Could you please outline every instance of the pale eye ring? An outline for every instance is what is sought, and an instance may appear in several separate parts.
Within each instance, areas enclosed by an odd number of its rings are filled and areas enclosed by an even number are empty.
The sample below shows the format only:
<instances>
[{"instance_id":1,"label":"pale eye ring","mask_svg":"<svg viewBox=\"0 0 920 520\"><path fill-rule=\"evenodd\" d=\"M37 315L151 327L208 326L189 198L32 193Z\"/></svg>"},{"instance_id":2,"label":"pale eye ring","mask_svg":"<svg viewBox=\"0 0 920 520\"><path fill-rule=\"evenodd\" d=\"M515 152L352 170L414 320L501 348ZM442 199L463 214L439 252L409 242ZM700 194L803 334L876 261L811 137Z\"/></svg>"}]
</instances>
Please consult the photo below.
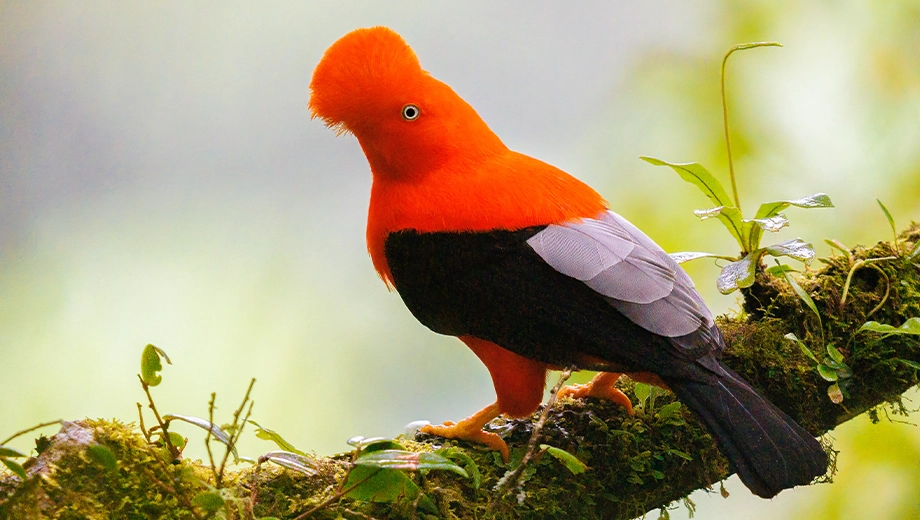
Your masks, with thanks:
<instances>
[{"instance_id":1,"label":"pale eye ring","mask_svg":"<svg viewBox=\"0 0 920 520\"><path fill-rule=\"evenodd\" d=\"M402 109L401 113L403 118L407 121L413 121L417 119L420 115L420 110L418 106L414 104L406 104Z\"/></svg>"}]
</instances>

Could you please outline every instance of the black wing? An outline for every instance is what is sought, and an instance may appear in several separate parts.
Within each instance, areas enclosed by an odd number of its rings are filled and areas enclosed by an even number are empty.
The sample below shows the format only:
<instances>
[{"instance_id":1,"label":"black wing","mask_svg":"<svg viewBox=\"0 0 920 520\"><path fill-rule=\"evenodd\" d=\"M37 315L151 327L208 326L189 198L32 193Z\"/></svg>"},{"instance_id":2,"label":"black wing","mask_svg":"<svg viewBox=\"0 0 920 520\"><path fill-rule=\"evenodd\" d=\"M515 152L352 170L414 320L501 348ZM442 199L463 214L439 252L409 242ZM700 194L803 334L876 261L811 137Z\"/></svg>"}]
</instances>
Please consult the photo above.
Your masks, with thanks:
<instances>
[{"instance_id":1,"label":"black wing","mask_svg":"<svg viewBox=\"0 0 920 520\"><path fill-rule=\"evenodd\" d=\"M399 294L416 318L435 332L454 336L471 335L491 341L526 357L561 366L584 365L586 358L599 358L608 363L608 368L626 371L651 371L663 376L697 378L681 370L687 361L705 358L702 363L716 367L705 354L721 348L721 337L687 276L663 251L648 249L654 243L638 231L605 221L613 214L607 214L569 226L542 226L513 231L421 233L409 230L391 234L386 240L385 253Z\"/></svg>"}]
</instances>

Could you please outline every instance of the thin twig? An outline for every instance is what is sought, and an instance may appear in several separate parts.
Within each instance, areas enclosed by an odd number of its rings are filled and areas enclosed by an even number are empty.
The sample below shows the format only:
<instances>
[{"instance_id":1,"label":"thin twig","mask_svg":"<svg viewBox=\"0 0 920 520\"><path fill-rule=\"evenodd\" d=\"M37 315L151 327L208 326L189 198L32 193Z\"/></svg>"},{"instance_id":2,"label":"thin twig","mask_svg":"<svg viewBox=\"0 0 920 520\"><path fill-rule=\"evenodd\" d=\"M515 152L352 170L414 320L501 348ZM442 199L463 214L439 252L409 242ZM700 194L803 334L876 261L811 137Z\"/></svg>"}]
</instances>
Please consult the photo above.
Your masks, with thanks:
<instances>
[{"instance_id":1,"label":"thin twig","mask_svg":"<svg viewBox=\"0 0 920 520\"><path fill-rule=\"evenodd\" d=\"M148 468L141 465L140 470L148 473L148 479L167 493L168 496L175 496L195 518L200 519L204 518L195 510L193 505L184 494L180 493L177 489L161 480ZM165 472L169 472L168 468L162 460L154 454L154 458L158 461ZM151 449L148 443L147 447L148 451Z\"/></svg>"},{"instance_id":2,"label":"thin twig","mask_svg":"<svg viewBox=\"0 0 920 520\"><path fill-rule=\"evenodd\" d=\"M139 426L144 437L147 443L152 443L151 438L149 433L146 429L143 417L142 407L143 408L141 403L137 402L137 405L139 417Z\"/></svg>"},{"instance_id":3,"label":"thin twig","mask_svg":"<svg viewBox=\"0 0 920 520\"><path fill-rule=\"evenodd\" d=\"M257 502L258 496L259 477L262 464L270 459L268 456L264 455L258 458L252 477L250 493L250 499L246 509L249 516L253 516L253 510Z\"/></svg>"},{"instance_id":4,"label":"thin twig","mask_svg":"<svg viewBox=\"0 0 920 520\"><path fill-rule=\"evenodd\" d=\"M236 440L238 440L245 423L239 424L239 418L243 411L245 406L250 401L249 397L256 380L252 378L239 408L234 413L231 428L232 432L231 437L224 454L217 477L217 487L220 488L222 481L226 465L230 455L234 448ZM252 410L252 402L245 418L247 420Z\"/></svg>"},{"instance_id":5,"label":"thin twig","mask_svg":"<svg viewBox=\"0 0 920 520\"><path fill-rule=\"evenodd\" d=\"M510 472L503 477L495 487L493 498L487 510L487 516L492 510L507 490L512 490L516 488L525 468L534 458L540 436L543 428L555 403L558 394L565 382L576 368L572 367L567 369L561 373L560 378L552 390L549 398L532 432L527 449L520 463Z\"/></svg>"},{"instance_id":6,"label":"thin twig","mask_svg":"<svg viewBox=\"0 0 920 520\"><path fill-rule=\"evenodd\" d=\"M49 426L55 424L62 424L63 420L59 419L57 420L51 421L39 424L30 428L17 432L10 437L1 442L0 441L0 445L5 445L20 436L31 432L46 426Z\"/></svg>"},{"instance_id":7,"label":"thin twig","mask_svg":"<svg viewBox=\"0 0 920 520\"><path fill-rule=\"evenodd\" d=\"M212 436L212 429L214 426L214 412L216 397L216 393L212 392L210 401L209 402L209 422L210 426L206 435L205 441L206 449L209 459L211 469L215 482L219 486L219 482L216 464L215 465L213 454L210 445L210 440Z\"/></svg>"},{"instance_id":8,"label":"thin twig","mask_svg":"<svg viewBox=\"0 0 920 520\"><path fill-rule=\"evenodd\" d=\"M162 431L162 435L164 443L173 460L179 459L180 452L171 442L168 430L168 424L164 422L157 410L151 394L149 390L149 386L139 374L137 376L148 399L149 407L153 412L159 427Z\"/></svg>"}]
</instances>

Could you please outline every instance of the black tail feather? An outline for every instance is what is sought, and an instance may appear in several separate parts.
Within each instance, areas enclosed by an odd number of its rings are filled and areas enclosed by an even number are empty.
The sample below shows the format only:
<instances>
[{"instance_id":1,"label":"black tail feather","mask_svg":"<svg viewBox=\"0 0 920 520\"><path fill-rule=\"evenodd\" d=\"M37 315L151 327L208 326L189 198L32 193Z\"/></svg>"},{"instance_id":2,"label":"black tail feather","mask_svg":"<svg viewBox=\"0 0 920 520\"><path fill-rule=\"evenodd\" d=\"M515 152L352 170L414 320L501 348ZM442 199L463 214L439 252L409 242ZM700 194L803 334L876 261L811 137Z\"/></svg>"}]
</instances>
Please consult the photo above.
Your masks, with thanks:
<instances>
[{"instance_id":1,"label":"black tail feather","mask_svg":"<svg viewBox=\"0 0 920 520\"><path fill-rule=\"evenodd\" d=\"M722 376L708 375L706 383L684 380L666 381L681 401L697 414L712 434L744 484L759 497L770 498L787 488L807 484L827 471L828 457L819 442L781 410L757 393L745 380L725 367Z\"/></svg>"}]
</instances>

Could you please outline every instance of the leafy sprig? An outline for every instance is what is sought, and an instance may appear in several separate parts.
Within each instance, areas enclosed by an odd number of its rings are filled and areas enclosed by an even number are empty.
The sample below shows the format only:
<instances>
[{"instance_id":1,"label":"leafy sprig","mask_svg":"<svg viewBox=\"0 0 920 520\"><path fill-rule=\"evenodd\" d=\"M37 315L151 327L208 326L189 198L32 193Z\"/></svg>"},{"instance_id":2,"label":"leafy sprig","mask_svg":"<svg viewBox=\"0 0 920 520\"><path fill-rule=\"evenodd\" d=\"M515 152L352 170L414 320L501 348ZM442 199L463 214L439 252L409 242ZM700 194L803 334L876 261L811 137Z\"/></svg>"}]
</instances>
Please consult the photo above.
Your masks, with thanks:
<instances>
[{"instance_id":1,"label":"leafy sprig","mask_svg":"<svg viewBox=\"0 0 920 520\"><path fill-rule=\"evenodd\" d=\"M817 318L820 331L821 349L826 355L821 352L817 355L801 340L793 333L785 334L785 338L796 343L804 354L814 365L814 369L821 378L832 383L828 388L827 393L832 402L836 404L841 404L847 395L846 386L847 380L853 376L853 370L846 364L844 356L835 346L832 342L826 344L821 316L816 304L811 297L777 262L780 271L795 293Z\"/></svg>"},{"instance_id":2,"label":"leafy sprig","mask_svg":"<svg viewBox=\"0 0 920 520\"><path fill-rule=\"evenodd\" d=\"M671 167L684 180L694 185L715 205L710 208L693 211L702 220L717 218L726 228L739 245L741 253L736 256L699 252L684 252L671 254L678 263L708 257L730 260L722 269L717 281L719 291L726 294L752 285L763 255L790 257L808 264L816 257L813 245L798 238L766 246L761 246L764 231L776 232L788 225L788 220L782 211L789 207L810 208L821 208L834 207L829 197L826 193L816 193L802 198L762 203L753 218L745 218L742 213L732 159L728 123L728 112L725 91L725 70L728 57L736 51L769 46L782 46L776 42L757 42L737 45L731 48L722 59L721 86L724 128L733 198L729 196L722 184L700 163L674 163L651 157L644 156L640 158L654 165Z\"/></svg>"}]
</instances>

